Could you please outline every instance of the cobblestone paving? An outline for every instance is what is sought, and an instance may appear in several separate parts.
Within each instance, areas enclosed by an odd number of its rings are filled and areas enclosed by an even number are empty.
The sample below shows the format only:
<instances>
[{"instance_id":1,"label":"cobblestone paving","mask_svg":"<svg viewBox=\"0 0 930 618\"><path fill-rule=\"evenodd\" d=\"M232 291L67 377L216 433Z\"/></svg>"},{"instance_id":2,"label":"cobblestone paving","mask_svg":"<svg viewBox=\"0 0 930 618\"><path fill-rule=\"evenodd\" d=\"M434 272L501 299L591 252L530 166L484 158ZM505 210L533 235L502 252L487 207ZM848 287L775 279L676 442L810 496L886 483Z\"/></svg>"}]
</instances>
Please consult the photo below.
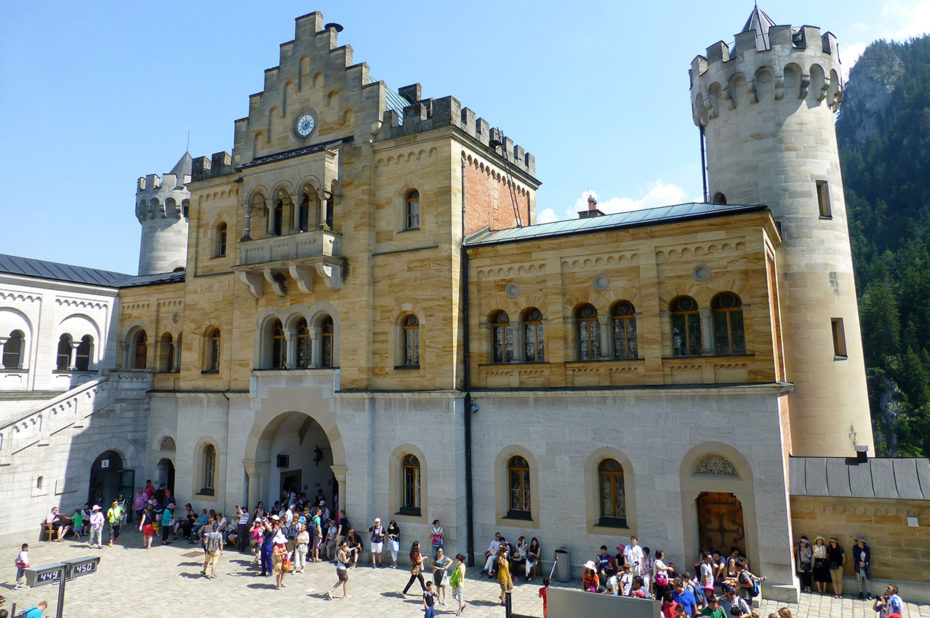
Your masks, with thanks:
<instances>
[{"instance_id":1,"label":"cobblestone paving","mask_svg":"<svg viewBox=\"0 0 930 618\"><path fill-rule=\"evenodd\" d=\"M362 565L349 571L349 599L326 600L325 592L336 582L335 568L329 563L309 564L304 574L288 574L285 589L276 591L272 577L261 578L249 555L227 550L220 560L215 581L200 577L202 551L184 541L143 550L138 532L132 529L121 537L127 544L98 550L71 540L59 543L30 542L30 559L35 566L98 553L102 557L98 573L67 583L64 616L104 616L161 617L182 611L189 615L231 616L236 615L265 616L307 614L338 611L339 618L423 616L418 595L403 599L400 593L410 574L404 567L375 569ZM18 611L41 600L49 601L48 617L56 614L57 586L49 586L13 591L14 562L19 546L0 547L0 563L5 564L0 575L0 594L7 597L6 609L16 602ZM874 618L869 604L851 599L835 600L830 597L805 594L799 606L789 606L798 618ZM469 569L464 595L469 605L463 616L503 618L505 611L498 603L499 586L476 569ZM514 613L530 616L542 616L538 579L533 583L518 583L512 597ZM930 618L930 606L907 605L906 618ZM437 615L455 615L455 607L450 594L445 607L438 606ZM763 601L760 613L764 618L782 604ZM410 592L420 592L416 582Z\"/></svg>"}]
</instances>

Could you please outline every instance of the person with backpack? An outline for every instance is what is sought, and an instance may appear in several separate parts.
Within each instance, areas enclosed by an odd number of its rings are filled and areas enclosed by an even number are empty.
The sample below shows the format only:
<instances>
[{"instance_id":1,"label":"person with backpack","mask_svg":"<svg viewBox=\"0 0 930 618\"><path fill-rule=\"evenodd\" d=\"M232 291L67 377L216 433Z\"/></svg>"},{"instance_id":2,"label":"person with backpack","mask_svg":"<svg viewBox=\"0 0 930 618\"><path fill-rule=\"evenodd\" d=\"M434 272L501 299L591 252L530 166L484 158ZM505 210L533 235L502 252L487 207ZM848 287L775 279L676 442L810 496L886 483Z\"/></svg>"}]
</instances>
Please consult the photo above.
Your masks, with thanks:
<instances>
[{"instance_id":1,"label":"person with backpack","mask_svg":"<svg viewBox=\"0 0 930 618\"><path fill-rule=\"evenodd\" d=\"M759 578L752 574L748 569L748 563L743 557L737 561L737 580L739 597L750 603L752 599L760 594L760 584L765 578Z\"/></svg>"},{"instance_id":2,"label":"person with backpack","mask_svg":"<svg viewBox=\"0 0 930 618\"><path fill-rule=\"evenodd\" d=\"M24 618L41 618L44 616L44 612L48 607L48 603L45 601L40 601L36 606L32 606L26 609L23 614Z\"/></svg>"},{"instance_id":3,"label":"person with backpack","mask_svg":"<svg viewBox=\"0 0 930 618\"><path fill-rule=\"evenodd\" d=\"M200 574L211 579L215 579L216 575L216 565L218 558L223 552L223 539L222 532L214 529L213 521L211 518L205 527L206 532L203 536L204 548L205 552L203 568ZM207 569L209 565L211 572L209 576L207 574Z\"/></svg>"},{"instance_id":4,"label":"person with backpack","mask_svg":"<svg viewBox=\"0 0 930 618\"><path fill-rule=\"evenodd\" d=\"M728 585L725 588L723 597L719 599L720 608L724 611L725 615L729 617L734 615L733 608L738 608L739 614L739 618L751 618L751 608L748 602L737 595L737 591L735 587Z\"/></svg>"}]
</instances>

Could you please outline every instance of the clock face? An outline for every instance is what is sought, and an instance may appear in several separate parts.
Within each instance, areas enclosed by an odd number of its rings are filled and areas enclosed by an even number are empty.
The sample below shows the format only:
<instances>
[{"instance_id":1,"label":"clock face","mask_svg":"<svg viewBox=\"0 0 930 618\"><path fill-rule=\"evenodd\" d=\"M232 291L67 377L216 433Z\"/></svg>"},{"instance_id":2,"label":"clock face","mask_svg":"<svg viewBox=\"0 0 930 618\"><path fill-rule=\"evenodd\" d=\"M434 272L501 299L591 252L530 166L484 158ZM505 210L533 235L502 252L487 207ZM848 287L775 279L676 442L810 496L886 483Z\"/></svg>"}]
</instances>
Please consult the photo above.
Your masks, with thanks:
<instances>
[{"instance_id":1,"label":"clock face","mask_svg":"<svg viewBox=\"0 0 930 618\"><path fill-rule=\"evenodd\" d=\"M298 118L296 126L297 133L302 137L306 137L312 133L315 125L315 121L312 115L308 114L303 114Z\"/></svg>"}]
</instances>

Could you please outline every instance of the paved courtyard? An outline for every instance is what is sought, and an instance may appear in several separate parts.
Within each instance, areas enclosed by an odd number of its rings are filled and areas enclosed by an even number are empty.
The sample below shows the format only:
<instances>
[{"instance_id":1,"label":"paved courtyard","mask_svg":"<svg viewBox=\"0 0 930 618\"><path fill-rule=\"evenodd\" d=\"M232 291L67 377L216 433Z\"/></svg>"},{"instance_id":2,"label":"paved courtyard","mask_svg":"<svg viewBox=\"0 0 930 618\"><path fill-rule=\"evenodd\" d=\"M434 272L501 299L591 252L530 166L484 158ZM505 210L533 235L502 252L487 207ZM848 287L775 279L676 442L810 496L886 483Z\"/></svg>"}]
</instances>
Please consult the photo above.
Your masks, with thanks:
<instances>
[{"instance_id":1,"label":"paved courtyard","mask_svg":"<svg viewBox=\"0 0 930 618\"><path fill-rule=\"evenodd\" d=\"M62 543L30 542L30 558L34 566L95 554L102 556L98 573L67 583L65 616L129 615L135 618L163 616L181 611L191 615L231 616L236 615L266 616L337 611L342 618L361 618L421 616L421 602L412 596L404 600L400 593L410 573L402 567L376 570L363 566L350 570L349 590L351 599L327 601L325 593L336 581L335 568L328 563L311 564L303 575L287 575L285 590L275 590L272 578L261 578L248 556L229 550L219 561L217 579L211 580L200 577L202 551L189 543L179 542L146 550L142 549L140 533L131 528L121 538L127 545L96 550L69 539ZM19 546L0 547L0 559L5 566L0 578L0 594L7 597L7 609L16 603L18 611L41 600L49 601L48 616L55 616L57 585L13 591L14 561ZM837 600L827 597L804 595L799 606L790 606L795 616L802 618L871 618L875 616L867 603L849 599ZM498 586L476 568L469 571L464 594L469 604L463 616L484 617L503 617L504 609L497 604ZM513 612L528 616L542 616L542 607L537 595L538 579L533 584L517 584L513 594ZM907 618L930 618L930 606L907 605ZM763 601L760 614L765 618L781 604ZM455 615L451 594L446 607L438 606L438 615ZM419 592L419 586L415 583L410 592Z\"/></svg>"}]
</instances>

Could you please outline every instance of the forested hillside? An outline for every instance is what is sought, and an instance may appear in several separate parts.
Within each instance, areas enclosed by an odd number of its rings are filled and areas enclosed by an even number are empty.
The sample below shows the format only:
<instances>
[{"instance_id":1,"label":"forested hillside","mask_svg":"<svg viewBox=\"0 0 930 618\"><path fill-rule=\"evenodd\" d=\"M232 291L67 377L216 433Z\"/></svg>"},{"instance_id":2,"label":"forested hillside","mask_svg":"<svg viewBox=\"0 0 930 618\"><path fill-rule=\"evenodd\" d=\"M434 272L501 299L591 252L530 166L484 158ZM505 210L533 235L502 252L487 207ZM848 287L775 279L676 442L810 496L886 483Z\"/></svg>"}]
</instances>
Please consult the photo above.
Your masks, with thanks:
<instances>
[{"instance_id":1,"label":"forested hillside","mask_svg":"<svg viewBox=\"0 0 930 618\"><path fill-rule=\"evenodd\" d=\"M930 35L904 43L877 42L870 45L851 71L836 127L840 153L856 277L875 438L879 454L930 456Z\"/></svg>"}]
</instances>

